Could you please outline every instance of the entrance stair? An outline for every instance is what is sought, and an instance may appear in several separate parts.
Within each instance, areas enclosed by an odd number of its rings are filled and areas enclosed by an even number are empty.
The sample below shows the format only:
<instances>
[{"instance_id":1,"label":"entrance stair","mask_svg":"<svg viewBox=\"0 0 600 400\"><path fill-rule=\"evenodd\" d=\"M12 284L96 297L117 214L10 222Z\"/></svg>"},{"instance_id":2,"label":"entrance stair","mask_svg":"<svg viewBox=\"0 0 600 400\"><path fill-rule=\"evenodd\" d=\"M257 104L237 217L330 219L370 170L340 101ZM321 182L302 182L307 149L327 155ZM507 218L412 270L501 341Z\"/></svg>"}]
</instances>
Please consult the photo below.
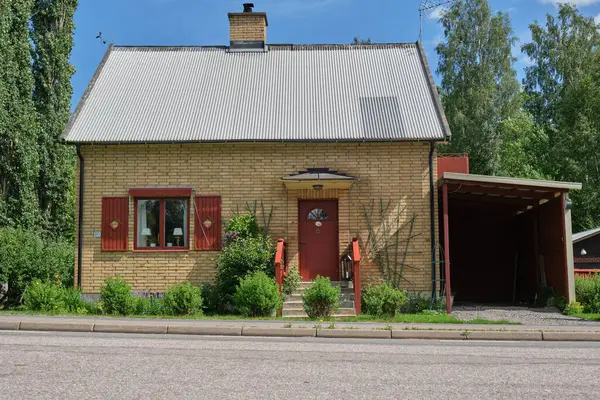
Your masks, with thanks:
<instances>
[{"instance_id":1,"label":"entrance stair","mask_svg":"<svg viewBox=\"0 0 600 400\"><path fill-rule=\"evenodd\" d=\"M305 289L309 287L312 283L311 281L305 281L300 284L299 288L286 298L283 305L282 317L285 318L309 318L308 317L303 308L302 295ZM332 317L344 317L355 316L354 288L348 286L348 282L331 281L332 286L341 286L340 303L340 307L338 311L336 311Z\"/></svg>"}]
</instances>

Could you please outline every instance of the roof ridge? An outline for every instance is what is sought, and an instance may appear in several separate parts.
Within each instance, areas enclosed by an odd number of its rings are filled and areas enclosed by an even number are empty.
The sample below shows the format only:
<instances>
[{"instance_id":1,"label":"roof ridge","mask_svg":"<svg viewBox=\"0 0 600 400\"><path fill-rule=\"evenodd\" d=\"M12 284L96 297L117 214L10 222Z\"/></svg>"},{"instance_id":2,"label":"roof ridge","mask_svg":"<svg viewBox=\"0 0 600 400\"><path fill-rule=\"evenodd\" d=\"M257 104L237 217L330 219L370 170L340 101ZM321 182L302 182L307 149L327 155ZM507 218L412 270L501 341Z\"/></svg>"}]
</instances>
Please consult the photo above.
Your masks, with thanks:
<instances>
[{"instance_id":1,"label":"roof ridge","mask_svg":"<svg viewBox=\"0 0 600 400\"><path fill-rule=\"evenodd\" d=\"M393 42L389 43L359 44L303 44L281 43L268 44L268 47L273 50L345 50L366 49L364 50L395 48L414 48L418 45L413 42ZM209 49L222 50L227 50L230 46L222 45L118 45L114 44L112 50L151 50L158 51L181 50L192 50L196 49L201 50Z\"/></svg>"}]
</instances>

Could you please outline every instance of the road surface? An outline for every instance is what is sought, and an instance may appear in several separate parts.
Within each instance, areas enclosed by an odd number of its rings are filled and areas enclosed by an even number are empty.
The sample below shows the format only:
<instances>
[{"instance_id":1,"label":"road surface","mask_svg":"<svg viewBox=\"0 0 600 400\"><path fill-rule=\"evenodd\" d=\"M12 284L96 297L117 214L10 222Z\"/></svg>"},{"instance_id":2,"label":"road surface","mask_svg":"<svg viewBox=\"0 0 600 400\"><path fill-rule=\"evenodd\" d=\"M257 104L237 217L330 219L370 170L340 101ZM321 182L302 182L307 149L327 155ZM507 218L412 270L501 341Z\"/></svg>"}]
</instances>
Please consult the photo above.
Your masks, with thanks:
<instances>
[{"instance_id":1,"label":"road surface","mask_svg":"<svg viewBox=\"0 0 600 400\"><path fill-rule=\"evenodd\" d=\"M485 399L508 398L547 399L600 398L600 343L432 341L304 339L178 336L174 335L123 335L92 333L5 332L0 332L0 398L5 399L103 399L107 398L124 399L329 399Z\"/></svg>"}]
</instances>

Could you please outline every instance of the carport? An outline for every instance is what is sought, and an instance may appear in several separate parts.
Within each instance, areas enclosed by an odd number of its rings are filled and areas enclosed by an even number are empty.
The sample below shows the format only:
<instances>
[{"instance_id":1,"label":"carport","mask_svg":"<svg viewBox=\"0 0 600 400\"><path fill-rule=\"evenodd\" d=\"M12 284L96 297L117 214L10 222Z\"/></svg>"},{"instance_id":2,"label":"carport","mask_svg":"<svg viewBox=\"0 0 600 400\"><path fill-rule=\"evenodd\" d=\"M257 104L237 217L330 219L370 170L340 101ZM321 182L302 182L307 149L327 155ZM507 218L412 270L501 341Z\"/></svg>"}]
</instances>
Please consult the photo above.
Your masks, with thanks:
<instances>
[{"instance_id":1,"label":"carport","mask_svg":"<svg viewBox=\"0 0 600 400\"><path fill-rule=\"evenodd\" d=\"M440 204L440 240L443 251L440 275L442 279L442 292L446 297L447 311L451 313L452 295L455 302L465 302L501 304L531 303L541 296L544 288L551 287L558 296L564 296L570 301L574 300L574 277L571 230L571 202L568 197L568 191L581 189L581 184L575 183L523 179L444 172L438 183Z\"/></svg>"}]
</instances>

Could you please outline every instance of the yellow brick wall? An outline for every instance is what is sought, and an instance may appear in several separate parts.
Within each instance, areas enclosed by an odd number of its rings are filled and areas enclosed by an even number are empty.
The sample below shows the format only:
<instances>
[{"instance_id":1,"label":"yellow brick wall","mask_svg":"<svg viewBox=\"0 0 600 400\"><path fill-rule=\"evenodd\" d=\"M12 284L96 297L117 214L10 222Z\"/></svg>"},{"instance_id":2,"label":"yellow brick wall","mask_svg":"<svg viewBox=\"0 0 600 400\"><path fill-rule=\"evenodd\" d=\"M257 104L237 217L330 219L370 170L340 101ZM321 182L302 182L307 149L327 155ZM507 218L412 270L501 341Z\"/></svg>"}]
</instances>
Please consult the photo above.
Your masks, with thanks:
<instances>
[{"instance_id":1,"label":"yellow brick wall","mask_svg":"<svg viewBox=\"0 0 600 400\"><path fill-rule=\"evenodd\" d=\"M230 40L234 41L239 40L257 40L266 42L266 31L267 33L266 18L264 15L255 15L248 13L241 15L232 15L229 17L230 21Z\"/></svg>"},{"instance_id":2,"label":"yellow brick wall","mask_svg":"<svg viewBox=\"0 0 600 400\"><path fill-rule=\"evenodd\" d=\"M236 208L244 209L246 201L262 201L266 208L274 207L271 233L273 238L284 237L288 243L289 261L298 263L298 199L337 198L339 202L339 231L340 253L355 235L360 238L363 255L362 272L363 282L379 278L379 268L368 259L368 233L363 207L375 202L377 208L380 199L401 205L403 219L416 215L415 233L419 235L411 242L407 262L411 267L407 269L405 287L412 290L431 291L431 284L428 143L242 143L238 144L185 144L82 146L85 163L82 288L85 293L97 293L106 277L118 274L133 284L135 290L161 291L175 283L188 280L195 284L208 282L215 276L217 251L192 251L180 253L162 253L134 252L134 209L131 197L129 211L129 252L101 252L101 238L94 238L94 231L101 231L101 200L103 196L127 196L131 187L195 187L194 195L222 195L223 219L228 219ZM359 178L349 190L333 189L319 191L309 190L287 190L281 180L283 176L296 173L311 167L327 167ZM190 246L193 250L194 214L190 211ZM401 237L408 235L408 229L404 227Z\"/></svg>"}]
</instances>

